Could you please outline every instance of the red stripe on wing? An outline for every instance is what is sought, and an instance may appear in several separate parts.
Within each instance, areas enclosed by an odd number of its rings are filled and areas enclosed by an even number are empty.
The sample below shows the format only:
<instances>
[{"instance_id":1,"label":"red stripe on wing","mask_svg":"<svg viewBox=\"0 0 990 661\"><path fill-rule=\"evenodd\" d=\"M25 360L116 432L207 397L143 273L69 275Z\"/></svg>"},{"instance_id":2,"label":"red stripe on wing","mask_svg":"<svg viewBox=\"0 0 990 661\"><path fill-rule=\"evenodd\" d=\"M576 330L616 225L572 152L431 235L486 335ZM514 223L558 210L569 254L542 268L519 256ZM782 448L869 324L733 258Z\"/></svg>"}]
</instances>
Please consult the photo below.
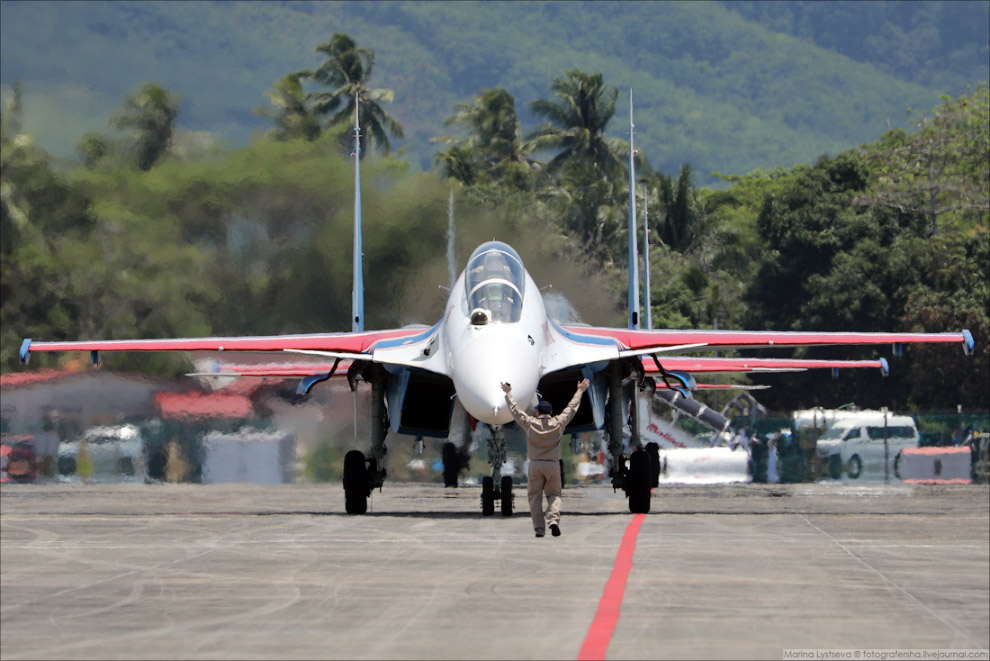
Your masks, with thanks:
<instances>
[{"instance_id":1,"label":"red stripe on wing","mask_svg":"<svg viewBox=\"0 0 990 661\"><path fill-rule=\"evenodd\" d=\"M569 332L581 335L612 338L618 341L628 350L644 349L653 347L660 348L703 343L709 348L757 348L775 346L873 345L878 344L913 343L966 343L964 333L847 332L805 332L714 330L640 330L579 326L563 326Z\"/></svg>"},{"instance_id":2,"label":"red stripe on wing","mask_svg":"<svg viewBox=\"0 0 990 661\"><path fill-rule=\"evenodd\" d=\"M296 335L163 339L41 342L33 342L28 349L32 352L39 351L268 351L303 350L360 353L369 352L377 341L405 337L423 333L423 327L365 332Z\"/></svg>"}]
</instances>

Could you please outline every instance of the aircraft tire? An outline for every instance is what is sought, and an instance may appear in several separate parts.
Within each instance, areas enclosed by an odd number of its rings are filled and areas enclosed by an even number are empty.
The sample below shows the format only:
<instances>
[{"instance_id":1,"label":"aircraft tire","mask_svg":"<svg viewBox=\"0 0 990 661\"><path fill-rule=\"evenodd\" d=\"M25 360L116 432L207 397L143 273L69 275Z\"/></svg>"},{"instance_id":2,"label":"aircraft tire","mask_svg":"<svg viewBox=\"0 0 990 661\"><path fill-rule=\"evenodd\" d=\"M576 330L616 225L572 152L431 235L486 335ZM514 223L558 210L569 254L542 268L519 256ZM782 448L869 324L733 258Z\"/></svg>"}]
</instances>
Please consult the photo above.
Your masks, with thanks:
<instances>
[{"instance_id":1,"label":"aircraft tire","mask_svg":"<svg viewBox=\"0 0 990 661\"><path fill-rule=\"evenodd\" d=\"M345 492L345 509L348 514L363 514L367 512L368 485L367 468L364 455L361 451L351 450L345 456L344 464L343 485Z\"/></svg>"},{"instance_id":2,"label":"aircraft tire","mask_svg":"<svg viewBox=\"0 0 990 661\"><path fill-rule=\"evenodd\" d=\"M482 512L483 516L490 516L494 515L494 482L492 476L485 476L482 481L482 491L481 495L482 507Z\"/></svg>"},{"instance_id":3,"label":"aircraft tire","mask_svg":"<svg viewBox=\"0 0 990 661\"><path fill-rule=\"evenodd\" d=\"M650 484L651 476L650 458L645 450L636 450L630 457L630 466L627 487L627 491L630 513L646 513L650 512L651 490Z\"/></svg>"},{"instance_id":4,"label":"aircraft tire","mask_svg":"<svg viewBox=\"0 0 990 661\"><path fill-rule=\"evenodd\" d=\"M659 486L659 479L661 468L658 443L654 442L651 442L647 444L645 449L648 455L650 461L651 479L650 481L651 487L655 488Z\"/></svg>"},{"instance_id":5,"label":"aircraft tire","mask_svg":"<svg viewBox=\"0 0 990 661\"><path fill-rule=\"evenodd\" d=\"M501 496L500 500L501 512L504 517L512 516L513 512L513 496L512 489L513 485L511 476L502 476L501 481Z\"/></svg>"},{"instance_id":6,"label":"aircraft tire","mask_svg":"<svg viewBox=\"0 0 990 661\"><path fill-rule=\"evenodd\" d=\"M850 459L848 469L848 474L851 479L856 479L862 474L862 461L858 455L853 455Z\"/></svg>"},{"instance_id":7,"label":"aircraft tire","mask_svg":"<svg viewBox=\"0 0 990 661\"><path fill-rule=\"evenodd\" d=\"M458 476L460 472L460 456L454 443L447 442L443 444L442 453L443 477L445 487L458 487Z\"/></svg>"}]
</instances>

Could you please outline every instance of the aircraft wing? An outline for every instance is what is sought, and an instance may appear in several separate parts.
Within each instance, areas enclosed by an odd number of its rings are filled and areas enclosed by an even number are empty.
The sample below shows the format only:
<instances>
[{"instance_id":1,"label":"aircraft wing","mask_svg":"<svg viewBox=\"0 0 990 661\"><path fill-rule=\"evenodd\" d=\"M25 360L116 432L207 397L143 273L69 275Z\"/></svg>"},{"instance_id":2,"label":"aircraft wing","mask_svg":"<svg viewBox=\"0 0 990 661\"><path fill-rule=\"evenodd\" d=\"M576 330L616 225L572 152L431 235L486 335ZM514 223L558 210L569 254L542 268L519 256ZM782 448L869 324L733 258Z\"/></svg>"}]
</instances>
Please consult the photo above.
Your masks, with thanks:
<instances>
[{"instance_id":1,"label":"aircraft wing","mask_svg":"<svg viewBox=\"0 0 990 661\"><path fill-rule=\"evenodd\" d=\"M703 373L789 372L802 371L813 369L878 368L886 375L889 369L886 359L866 360L830 360L755 358L723 358L685 357L678 356L660 358L664 370L685 372L694 374ZM643 358L644 373L656 373L660 371L656 363L648 355Z\"/></svg>"},{"instance_id":2,"label":"aircraft wing","mask_svg":"<svg viewBox=\"0 0 990 661\"><path fill-rule=\"evenodd\" d=\"M325 374L332 371L338 376L345 376L353 361L347 360L341 360L336 366L332 363L271 363L247 364L217 363L212 371L203 371L186 374L185 376L231 378L235 377L286 378L295 378Z\"/></svg>"},{"instance_id":3,"label":"aircraft wing","mask_svg":"<svg viewBox=\"0 0 990 661\"><path fill-rule=\"evenodd\" d=\"M162 339L63 341L36 342L25 338L20 350L21 363L27 363L33 352L91 351L95 362L100 351L228 351L314 353L323 356L351 359L371 359L376 349L387 346L393 346L416 340L432 329L421 326L389 330L291 335Z\"/></svg>"},{"instance_id":4,"label":"aircraft wing","mask_svg":"<svg viewBox=\"0 0 990 661\"><path fill-rule=\"evenodd\" d=\"M767 390L772 387L768 385L725 384L695 383L693 389L696 390L744 390L748 391L755 390ZM666 389L679 390L678 386L673 384L669 385L661 381L656 384L657 389Z\"/></svg>"},{"instance_id":5,"label":"aircraft wing","mask_svg":"<svg viewBox=\"0 0 990 661\"><path fill-rule=\"evenodd\" d=\"M612 339L620 346L620 356L641 355L675 349L679 351L700 351L714 349L732 349L842 345L878 345L885 344L900 345L908 343L961 343L966 353L971 353L975 344L972 335L967 329L957 333L858 332L745 331L735 330L642 330L566 325L562 328L569 333L590 339Z\"/></svg>"}]
</instances>

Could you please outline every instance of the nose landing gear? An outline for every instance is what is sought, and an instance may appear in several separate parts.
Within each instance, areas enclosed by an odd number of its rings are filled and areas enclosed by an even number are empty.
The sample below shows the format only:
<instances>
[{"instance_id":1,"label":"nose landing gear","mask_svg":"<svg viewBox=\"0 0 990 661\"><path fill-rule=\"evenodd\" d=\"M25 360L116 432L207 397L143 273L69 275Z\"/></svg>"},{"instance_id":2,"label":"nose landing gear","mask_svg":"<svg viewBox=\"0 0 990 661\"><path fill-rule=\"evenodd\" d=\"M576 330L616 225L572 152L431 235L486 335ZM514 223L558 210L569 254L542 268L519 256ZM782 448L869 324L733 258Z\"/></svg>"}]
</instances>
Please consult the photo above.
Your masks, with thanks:
<instances>
[{"instance_id":1,"label":"nose landing gear","mask_svg":"<svg viewBox=\"0 0 990 661\"><path fill-rule=\"evenodd\" d=\"M492 516L495 512L495 501L499 500L502 515L507 517L513 515L513 505L512 482L511 476L501 474L501 469L506 459L506 442L503 428L498 425L492 427L492 434L488 441L489 449L489 461L492 466L492 476L485 476L482 481L482 488L481 499L483 516ZM500 480L497 487L495 479L500 476Z\"/></svg>"}]
</instances>

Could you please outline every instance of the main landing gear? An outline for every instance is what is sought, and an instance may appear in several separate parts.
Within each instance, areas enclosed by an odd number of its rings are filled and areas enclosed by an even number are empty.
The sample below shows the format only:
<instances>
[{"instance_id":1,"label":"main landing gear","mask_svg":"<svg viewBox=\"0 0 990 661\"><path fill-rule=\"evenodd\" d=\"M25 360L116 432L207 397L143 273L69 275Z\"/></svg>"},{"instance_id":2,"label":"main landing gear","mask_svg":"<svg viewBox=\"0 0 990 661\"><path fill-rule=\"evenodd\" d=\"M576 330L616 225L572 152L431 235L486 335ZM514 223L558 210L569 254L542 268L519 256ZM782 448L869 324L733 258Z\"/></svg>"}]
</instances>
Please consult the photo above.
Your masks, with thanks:
<instances>
[{"instance_id":1,"label":"main landing gear","mask_svg":"<svg viewBox=\"0 0 990 661\"><path fill-rule=\"evenodd\" d=\"M367 500L373 490L382 486L386 477L385 461L387 450L385 443L388 427L388 416L384 393L384 374L379 365L370 368L365 377L371 384L372 389L371 408L371 419L372 423L370 455L366 458L363 452L356 450L350 451L345 455L343 477L343 486L345 493L345 509L348 514L363 514L367 512Z\"/></svg>"},{"instance_id":2,"label":"main landing gear","mask_svg":"<svg viewBox=\"0 0 990 661\"><path fill-rule=\"evenodd\" d=\"M481 499L483 516L492 516L495 512L495 501L499 500L501 513L505 517L513 515L512 477L507 475L501 476L501 468L506 459L506 442L503 428L497 425L491 427L492 433L489 439L489 461L492 466L492 475L483 477ZM500 476L500 480L497 484L495 479Z\"/></svg>"},{"instance_id":3,"label":"main landing gear","mask_svg":"<svg viewBox=\"0 0 990 661\"><path fill-rule=\"evenodd\" d=\"M630 513L650 513L652 489L658 485L660 469L659 446L655 443L647 444L646 448L641 447L639 432L638 385L636 378L623 383L620 363L615 361L607 369L609 393L606 423L609 453L611 457L610 475L614 489L621 489L626 493ZM622 435L626 409L631 433L630 447L634 449L628 458L628 468L623 450ZM623 401L632 403L628 410Z\"/></svg>"}]
</instances>

